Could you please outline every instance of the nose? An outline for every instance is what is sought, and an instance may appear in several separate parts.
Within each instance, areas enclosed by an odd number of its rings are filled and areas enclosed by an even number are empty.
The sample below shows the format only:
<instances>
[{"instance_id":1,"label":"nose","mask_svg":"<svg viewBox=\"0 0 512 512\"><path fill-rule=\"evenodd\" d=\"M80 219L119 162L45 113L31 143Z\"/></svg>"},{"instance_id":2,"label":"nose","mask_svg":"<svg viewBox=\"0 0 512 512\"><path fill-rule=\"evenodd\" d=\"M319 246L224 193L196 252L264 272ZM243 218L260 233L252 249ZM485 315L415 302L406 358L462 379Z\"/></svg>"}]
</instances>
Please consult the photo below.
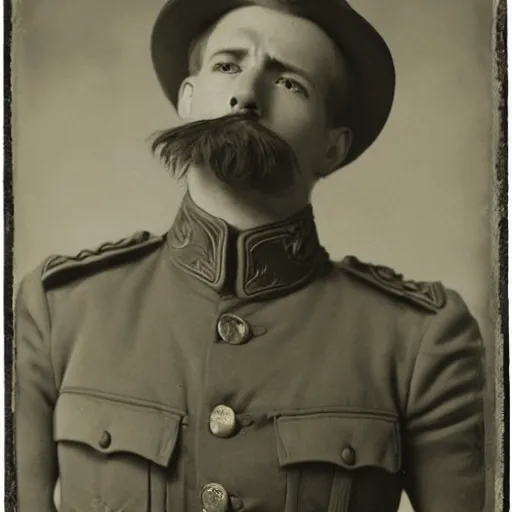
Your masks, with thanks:
<instances>
[{"instance_id":1,"label":"nose","mask_svg":"<svg viewBox=\"0 0 512 512\"><path fill-rule=\"evenodd\" d=\"M237 111L250 111L259 112L259 107L257 102L242 95L238 94L236 96L232 96L229 103L232 111L236 112Z\"/></svg>"},{"instance_id":2,"label":"nose","mask_svg":"<svg viewBox=\"0 0 512 512\"><path fill-rule=\"evenodd\" d=\"M240 77L235 86L229 101L229 106L232 112L249 111L261 115L261 94L259 90L260 86L260 71L249 71L243 74L246 75Z\"/></svg>"}]
</instances>

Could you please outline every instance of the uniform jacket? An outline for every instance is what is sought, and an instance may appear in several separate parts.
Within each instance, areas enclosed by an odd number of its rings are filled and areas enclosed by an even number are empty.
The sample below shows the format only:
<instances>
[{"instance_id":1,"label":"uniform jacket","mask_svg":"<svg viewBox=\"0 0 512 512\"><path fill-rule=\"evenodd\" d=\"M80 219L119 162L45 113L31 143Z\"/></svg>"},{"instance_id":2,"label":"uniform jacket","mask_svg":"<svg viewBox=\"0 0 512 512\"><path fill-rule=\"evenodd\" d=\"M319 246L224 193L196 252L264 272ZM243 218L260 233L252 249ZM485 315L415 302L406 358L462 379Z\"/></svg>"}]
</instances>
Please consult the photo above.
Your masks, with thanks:
<instances>
[{"instance_id":1,"label":"uniform jacket","mask_svg":"<svg viewBox=\"0 0 512 512\"><path fill-rule=\"evenodd\" d=\"M479 329L460 296L439 284L407 281L386 267L365 264L352 257L334 264L319 244L310 207L285 222L240 233L202 211L186 196L170 231L161 237L144 232L72 257L50 257L22 281L16 308L16 432L19 512L53 512L57 503L60 512L220 512L228 510L270 512L396 512L404 489L417 512L481 512L484 490L482 387L482 347Z\"/></svg>"}]
</instances>

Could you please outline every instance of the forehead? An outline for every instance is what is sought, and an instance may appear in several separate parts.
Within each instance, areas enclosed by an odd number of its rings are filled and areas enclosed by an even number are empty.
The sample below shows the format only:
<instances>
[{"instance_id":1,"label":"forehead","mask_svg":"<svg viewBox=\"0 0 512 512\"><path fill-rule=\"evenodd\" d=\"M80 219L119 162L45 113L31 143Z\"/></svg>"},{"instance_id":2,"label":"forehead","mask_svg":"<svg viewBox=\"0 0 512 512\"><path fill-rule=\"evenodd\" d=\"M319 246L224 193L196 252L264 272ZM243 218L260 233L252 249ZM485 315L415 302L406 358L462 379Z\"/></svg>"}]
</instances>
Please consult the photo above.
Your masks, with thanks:
<instances>
[{"instance_id":1,"label":"forehead","mask_svg":"<svg viewBox=\"0 0 512 512\"><path fill-rule=\"evenodd\" d=\"M258 6L250 6L233 10L220 19L210 34L205 50L205 58L224 48L253 48L258 51L264 52L271 57L302 68L320 79L335 72L339 62L337 50L333 42L317 25L310 21L287 13L281 12Z\"/></svg>"}]
</instances>

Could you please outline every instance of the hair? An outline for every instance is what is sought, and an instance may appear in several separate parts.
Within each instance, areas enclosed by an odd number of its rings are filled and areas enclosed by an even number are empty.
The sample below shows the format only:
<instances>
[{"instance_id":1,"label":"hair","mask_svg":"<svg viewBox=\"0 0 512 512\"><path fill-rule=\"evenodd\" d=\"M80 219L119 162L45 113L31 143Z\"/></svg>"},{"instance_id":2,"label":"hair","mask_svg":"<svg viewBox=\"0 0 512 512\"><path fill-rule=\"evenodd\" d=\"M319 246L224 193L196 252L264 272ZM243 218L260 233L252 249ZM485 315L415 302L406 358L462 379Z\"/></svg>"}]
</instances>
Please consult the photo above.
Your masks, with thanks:
<instances>
[{"instance_id":1,"label":"hair","mask_svg":"<svg viewBox=\"0 0 512 512\"><path fill-rule=\"evenodd\" d=\"M354 86L353 73L350 64L338 46L331 40L335 54L336 62L332 74L328 90L326 96L326 104L327 122L329 126L337 127L350 125L351 114L350 113L352 102L354 98ZM199 73L203 65L204 55L209 38L218 23L218 21L205 27L192 41L189 47L189 57L188 61L189 71L190 75L195 75ZM290 10L284 9L276 9L285 13L290 14ZM291 13L297 16L302 17L297 13Z\"/></svg>"}]
</instances>

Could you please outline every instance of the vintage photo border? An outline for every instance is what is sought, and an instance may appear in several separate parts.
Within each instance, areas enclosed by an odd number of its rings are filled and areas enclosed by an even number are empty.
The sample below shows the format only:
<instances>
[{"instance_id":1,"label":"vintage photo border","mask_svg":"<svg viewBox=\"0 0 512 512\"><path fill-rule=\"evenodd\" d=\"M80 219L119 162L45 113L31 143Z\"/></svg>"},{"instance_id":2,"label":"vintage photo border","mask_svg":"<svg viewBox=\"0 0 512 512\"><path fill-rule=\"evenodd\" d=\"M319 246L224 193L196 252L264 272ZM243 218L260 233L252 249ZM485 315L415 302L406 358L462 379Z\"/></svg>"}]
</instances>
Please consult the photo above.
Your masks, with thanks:
<instances>
[{"instance_id":1,"label":"vintage photo border","mask_svg":"<svg viewBox=\"0 0 512 512\"><path fill-rule=\"evenodd\" d=\"M509 361L508 246L508 101L507 0L495 0L493 7L494 11L493 49L494 55L494 124L493 145L494 149L493 176L492 275L492 312L495 330L493 361L494 375L493 389L495 410L492 419L487 417L486 425L492 425L493 435L492 458L492 474L488 481L488 489L494 491L493 510L509 510L509 456L510 448L508 415L510 386L508 370ZM13 265L14 215L13 180L12 108L11 41L14 26L18 27L17 20L13 20L13 1L7 0L4 4L4 151L4 365L4 420L5 430L4 447L5 451L4 504L6 511L16 511L16 489L14 445L13 397L14 370L13 317Z\"/></svg>"},{"instance_id":2,"label":"vintage photo border","mask_svg":"<svg viewBox=\"0 0 512 512\"><path fill-rule=\"evenodd\" d=\"M4 501L5 511L16 511L16 480L15 476L13 387L14 383L14 356L15 350L13 336L13 307L14 303L13 290L13 263L14 229L13 167L12 120L12 86L11 63L13 16L12 3L17 0L4 0L4 45L3 58L4 82L3 86L4 102L4 131L3 135L4 149L4 170L3 174L4 196L4 306L4 404L5 410L4 423L5 427L4 448L5 452L4 459L5 468L4 473Z\"/></svg>"},{"instance_id":3,"label":"vintage photo border","mask_svg":"<svg viewBox=\"0 0 512 512\"><path fill-rule=\"evenodd\" d=\"M508 417L510 388L509 371L509 311L508 288L508 260L509 256L508 243L508 171L509 167L508 154L508 54L507 39L508 31L507 20L508 4L507 0L496 0L494 5L495 15L493 36L494 70L494 131L493 144L494 154L493 185L492 252L492 291L494 330L495 334L493 360L495 372L493 386L495 405L493 421L493 444L491 452L493 457L492 480L494 495L494 510L508 510L510 506L509 473L510 434ZM492 418L487 418L487 426Z\"/></svg>"}]
</instances>

